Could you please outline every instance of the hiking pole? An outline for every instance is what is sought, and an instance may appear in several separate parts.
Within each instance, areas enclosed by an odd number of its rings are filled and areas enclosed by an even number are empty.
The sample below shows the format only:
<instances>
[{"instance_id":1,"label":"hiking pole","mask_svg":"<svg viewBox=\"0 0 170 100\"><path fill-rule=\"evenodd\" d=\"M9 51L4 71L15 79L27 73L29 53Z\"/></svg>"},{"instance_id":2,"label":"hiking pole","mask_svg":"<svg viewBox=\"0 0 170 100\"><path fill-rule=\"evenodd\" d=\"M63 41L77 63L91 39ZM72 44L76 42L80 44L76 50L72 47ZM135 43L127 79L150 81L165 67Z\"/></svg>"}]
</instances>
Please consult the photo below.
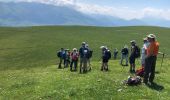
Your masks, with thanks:
<instances>
[{"instance_id":1,"label":"hiking pole","mask_svg":"<svg viewBox=\"0 0 170 100\"><path fill-rule=\"evenodd\" d=\"M162 58L160 70L161 70L161 69L163 65L163 61L165 56L165 53L159 52L157 53L162 55Z\"/></svg>"},{"instance_id":2,"label":"hiking pole","mask_svg":"<svg viewBox=\"0 0 170 100\"><path fill-rule=\"evenodd\" d=\"M163 53L162 52L163 57L162 58L160 70L161 70L162 66L163 66L163 62L165 54Z\"/></svg>"}]
</instances>

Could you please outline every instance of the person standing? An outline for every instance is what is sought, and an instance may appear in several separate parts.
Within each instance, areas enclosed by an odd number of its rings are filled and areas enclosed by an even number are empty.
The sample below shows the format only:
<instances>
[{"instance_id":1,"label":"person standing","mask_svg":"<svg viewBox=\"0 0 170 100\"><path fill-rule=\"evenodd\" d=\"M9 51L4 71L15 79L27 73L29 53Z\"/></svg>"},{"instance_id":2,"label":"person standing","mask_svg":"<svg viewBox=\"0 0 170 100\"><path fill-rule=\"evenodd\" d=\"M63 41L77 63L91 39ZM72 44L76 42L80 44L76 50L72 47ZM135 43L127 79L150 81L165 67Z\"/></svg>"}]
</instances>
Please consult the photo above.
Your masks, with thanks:
<instances>
[{"instance_id":1,"label":"person standing","mask_svg":"<svg viewBox=\"0 0 170 100\"><path fill-rule=\"evenodd\" d=\"M129 58L130 62L130 68L129 72L131 73L135 73L135 59L137 58L137 52L138 50L137 51L138 47L136 44L136 42L137 41L133 40L129 42L131 42L131 53ZM138 52L139 55L141 53L139 52Z\"/></svg>"},{"instance_id":2,"label":"person standing","mask_svg":"<svg viewBox=\"0 0 170 100\"><path fill-rule=\"evenodd\" d=\"M148 84L152 85L155 75L155 69L157 57L159 49L159 42L156 41L156 36L152 34L149 34L148 37L148 42L150 43L146 51L147 51L147 55L145 59L144 78L143 82L146 84Z\"/></svg>"},{"instance_id":3,"label":"person standing","mask_svg":"<svg viewBox=\"0 0 170 100\"><path fill-rule=\"evenodd\" d=\"M87 72L87 65L88 55L89 51L87 47L86 49L86 43L84 42L82 42L82 46L79 50L80 58L80 73L82 73L83 71L83 73Z\"/></svg>"},{"instance_id":4,"label":"person standing","mask_svg":"<svg viewBox=\"0 0 170 100\"><path fill-rule=\"evenodd\" d=\"M73 52L70 54L71 58L70 71L76 71L77 71L77 65L79 54L76 48L73 48ZM73 69L73 64L74 66L74 70Z\"/></svg>"},{"instance_id":5,"label":"person standing","mask_svg":"<svg viewBox=\"0 0 170 100\"><path fill-rule=\"evenodd\" d=\"M110 57L111 59L111 54L110 50L106 47L104 46L99 47L102 49L102 62L101 71L106 70L104 71L108 71L108 64Z\"/></svg>"},{"instance_id":6,"label":"person standing","mask_svg":"<svg viewBox=\"0 0 170 100\"><path fill-rule=\"evenodd\" d=\"M115 48L113 54L114 52L114 58L116 61L118 53L118 50L119 49Z\"/></svg>"},{"instance_id":7,"label":"person standing","mask_svg":"<svg viewBox=\"0 0 170 100\"><path fill-rule=\"evenodd\" d=\"M65 53L64 48L60 48L62 49L59 51L58 50L57 56L58 56L60 60L59 63L58 68L61 69L63 67L61 65L64 59L64 55ZM63 64L64 66L64 63Z\"/></svg>"},{"instance_id":8,"label":"person standing","mask_svg":"<svg viewBox=\"0 0 170 100\"><path fill-rule=\"evenodd\" d=\"M87 65L89 72L91 69L91 65L90 60L92 56L93 52L89 47L88 43L87 45L86 43L86 48L89 50L87 60Z\"/></svg>"},{"instance_id":9,"label":"person standing","mask_svg":"<svg viewBox=\"0 0 170 100\"><path fill-rule=\"evenodd\" d=\"M144 38L143 41L144 42L141 53L141 65L143 69L145 65L146 51L148 47L149 43L147 38Z\"/></svg>"},{"instance_id":10,"label":"person standing","mask_svg":"<svg viewBox=\"0 0 170 100\"><path fill-rule=\"evenodd\" d=\"M128 66L128 57L129 53L128 46L126 44L123 49L121 51L121 56L120 65L124 66L123 63L124 58L126 61L125 67L126 66Z\"/></svg>"}]
</instances>

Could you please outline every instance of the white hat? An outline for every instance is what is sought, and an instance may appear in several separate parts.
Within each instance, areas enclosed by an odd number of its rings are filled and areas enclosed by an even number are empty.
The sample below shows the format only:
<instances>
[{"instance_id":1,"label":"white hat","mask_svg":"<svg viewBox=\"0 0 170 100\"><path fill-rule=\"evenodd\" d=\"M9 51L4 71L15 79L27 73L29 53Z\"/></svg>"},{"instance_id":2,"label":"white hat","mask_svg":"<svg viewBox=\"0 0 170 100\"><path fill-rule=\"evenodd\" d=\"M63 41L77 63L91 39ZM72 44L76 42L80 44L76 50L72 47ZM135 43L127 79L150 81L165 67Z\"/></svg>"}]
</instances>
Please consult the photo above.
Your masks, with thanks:
<instances>
[{"instance_id":1,"label":"white hat","mask_svg":"<svg viewBox=\"0 0 170 100\"><path fill-rule=\"evenodd\" d=\"M106 47L104 46L99 47L102 49Z\"/></svg>"},{"instance_id":2,"label":"white hat","mask_svg":"<svg viewBox=\"0 0 170 100\"><path fill-rule=\"evenodd\" d=\"M77 51L76 47L75 49L74 47L73 50L74 52L76 50Z\"/></svg>"},{"instance_id":3,"label":"white hat","mask_svg":"<svg viewBox=\"0 0 170 100\"><path fill-rule=\"evenodd\" d=\"M148 41L147 40L146 36L145 38L143 38L144 41Z\"/></svg>"},{"instance_id":4,"label":"white hat","mask_svg":"<svg viewBox=\"0 0 170 100\"><path fill-rule=\"evenodd\" d=\"M129 42L133 43L137 43L136 42L135 40L133 40Z\"/></svg>"},{"instance_id":5,"label":"white hat","mask_svg":"<svg viewBox=\"0 0 170 100\"><path fill-rule=\"evenodd\" d=\"M153 39L157 38L156 37L154 34L150 34L146 37Z\"/></svg>"},{"instance_id":6,"label":"white hat","mask_svg":"<svg viewBox=\"0 0 170 100\"><path fill-rule=\"evenodd\" d=\"M86 43L87 42L82 42L82 45L85 45Z\"/></svg>"}]
</instances>

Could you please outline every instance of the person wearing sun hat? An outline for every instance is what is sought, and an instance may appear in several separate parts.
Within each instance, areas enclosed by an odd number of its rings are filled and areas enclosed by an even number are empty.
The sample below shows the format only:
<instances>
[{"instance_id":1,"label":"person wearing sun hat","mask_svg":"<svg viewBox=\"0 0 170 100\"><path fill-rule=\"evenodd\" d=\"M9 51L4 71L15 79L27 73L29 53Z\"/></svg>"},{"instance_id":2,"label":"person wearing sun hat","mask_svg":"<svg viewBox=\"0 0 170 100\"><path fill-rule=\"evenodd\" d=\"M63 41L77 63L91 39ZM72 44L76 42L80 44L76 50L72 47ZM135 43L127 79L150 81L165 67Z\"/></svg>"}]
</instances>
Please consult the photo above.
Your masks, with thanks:
<instances>
[{"instance_id":1,"label":"person wearing sun hat","mask_svg":"<svg viewBox=\"0 0 170 100\"><path fill-rule=\"evenodd\" d=\"M134 56L136 56L135 52L136 54L136 49L137 47L136 42L137 41L133 40L131 42L130 40L131 46L131 53L129 58L130 68L129 72L131 73L135 73L135 61L136 57Z\"/></svg>"},{"instance_id":2,"label":"person wearing sun hat","mask_svg":"<svg viewBox=\"0 0 170 100\"><path fill-rule=\"evenodd\" d=\"M154 34L150 34L146 37L148 38L148 42L150 43L146 51L145 65L144 68L144 81L142 81L146 84L152 84L155 76L155 69L157 57L159 49L159 42L156 41L156 36Z\"/></svg>"},{"instance_id":3,"label":"person wearing sun hat","mask_svg":"<svg viewBox=\"0 0 170 100\"><path fill-rule=\"evenodd\" d=\"M70 67L70 71L73 71L72 67L74 63L74 71L77 71L77 65L79 54L77 50L77 48L73 48L73 52L72 50L70 57L71 55L71 62Z\"/></svg>"}]
</instances>

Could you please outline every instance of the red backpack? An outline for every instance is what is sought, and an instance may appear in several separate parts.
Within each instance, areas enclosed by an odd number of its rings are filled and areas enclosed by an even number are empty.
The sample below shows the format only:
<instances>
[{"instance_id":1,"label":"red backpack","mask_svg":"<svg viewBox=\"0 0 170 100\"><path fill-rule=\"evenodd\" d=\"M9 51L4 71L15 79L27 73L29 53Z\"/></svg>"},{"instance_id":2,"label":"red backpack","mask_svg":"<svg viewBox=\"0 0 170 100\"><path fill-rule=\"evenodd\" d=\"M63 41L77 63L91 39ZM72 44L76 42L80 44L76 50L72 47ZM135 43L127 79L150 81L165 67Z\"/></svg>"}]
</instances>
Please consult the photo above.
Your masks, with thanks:
<instances>
[{"instance_id":1,"label":"red backpack","mask_svg":"<svg viewBox=\"0 0 170 100\"><path fill-rule=\"evenodd\" d=\"M71 58L74 60L78 60L79 55L77 51L74 56L73 52L74 53L73 51L71 54Z\"/></svg>"},{"instance_id":2,"label":"red backpack","mask_svg":"<svg viewBox=\"0 0 170 100\"><path fill-rule=\"evenodd\" d=\"M144 75L144 67L142 67L136 70L136 75L139 76L143 77Z\"/></svg>"}]
</instances>

